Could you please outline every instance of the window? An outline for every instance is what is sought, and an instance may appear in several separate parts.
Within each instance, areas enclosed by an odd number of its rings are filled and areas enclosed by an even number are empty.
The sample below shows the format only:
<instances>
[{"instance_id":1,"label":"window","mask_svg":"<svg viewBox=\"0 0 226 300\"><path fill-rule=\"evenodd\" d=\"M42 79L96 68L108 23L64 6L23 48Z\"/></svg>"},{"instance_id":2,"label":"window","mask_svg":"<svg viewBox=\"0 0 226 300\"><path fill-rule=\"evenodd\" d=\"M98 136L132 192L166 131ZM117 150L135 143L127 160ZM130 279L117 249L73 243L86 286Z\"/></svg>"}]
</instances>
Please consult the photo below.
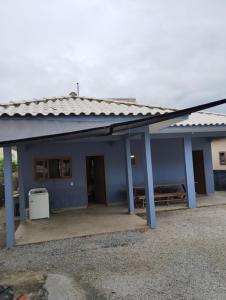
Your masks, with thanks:
<instances>
[{"instance_id":1,"label":"window","mask_svg":"<svg viewBox=\"0 0 226 300\"><path fill-rule=\"evenodd\" d=\"M131 164L132 166L136 166L136 157L133 153L130 157L131 159Z\"/></svg>"},{"instance_id":2,"label":"window","mask_svg":"<svg viewBox=\"0 0 226 300\"><path fill-rule=\"evenodd\" d=\"M36 159L34 162L34 167L35 177L37 180L48 179L69 178L71 177L71 159L67 158L53 158L51 159Z\"/></svg>"},{"instance_id":3,"label":"window","mask_svg":"<svg viewBox=\"0 0 226 300\"><path fill-rule=\"evenodd\" d=\"M226 165L226 152L219 152L219 161L220 165Z\"/></svg>"},{"instance_id":4,"label":"window","mask_svg":"<svg viewBox=\"0 0 226 300\"><path fill-rule=\"evenodd\" d=\"M49 178L55 179L53 178L61 178L61 168L60 159L50 159L48 160Z\"/></svg>"},{"instance_id":5,"label":"window","mask_svg":"<svg viewBox=\"0 0 226 300\"><path fill-rule=\"evenodd\" d=\"M68 159L63 159L61 162L61 171L62 177L71 177L71 161Z\"/></svg>"},{"instance_id":6,"label":"window","mask_svg":"<svg viewBox=\"0 0 226 300\"><path fill-rule=\"evenodd\" d=\"M45 160L36 160L35 165L35 175L36 179L43 179L48 178L48 168L47 161Z\"/></svg>"}]
</instances>

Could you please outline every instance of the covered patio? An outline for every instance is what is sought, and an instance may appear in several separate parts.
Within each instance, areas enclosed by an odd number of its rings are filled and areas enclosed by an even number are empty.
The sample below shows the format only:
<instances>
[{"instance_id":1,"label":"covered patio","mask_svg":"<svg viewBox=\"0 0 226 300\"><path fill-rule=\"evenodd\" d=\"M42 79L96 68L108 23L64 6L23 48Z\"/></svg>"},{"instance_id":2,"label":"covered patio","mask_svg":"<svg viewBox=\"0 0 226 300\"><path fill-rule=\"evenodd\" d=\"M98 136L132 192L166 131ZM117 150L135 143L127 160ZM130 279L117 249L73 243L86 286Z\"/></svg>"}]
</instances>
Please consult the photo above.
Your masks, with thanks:
<instances>
[{"instance_id":1,"label":"covered patio","mask_svg":"<svg viewBox=\"0 0 226 300\"><path fill-rule=\"evenodd\" d=\"M11 146L4 147L5 180L6 212L6 227L7 247L10 248L14 245L19 245L61 239L107 233L121 231L146 229L146 225L152 228L156 228L156 210L154 198L154 190L151 145L149 126L136 133L140 137L139 141L142 146L142 150L144 163L141 170L144 178L144 187L146 202L145 212L147 217L146 221L137 216L134 205L133 180L133 171L131 163L131 142L133 135L125 135L120 137L122 146L124 144L124 155L125 171L127 202L127 206L90 206L86 202L86 209L69 209L57 214L53 214L49 220L43 219L44 220L31 221L26 218L25 207L27 193L24 190L24 170L21 161L23 161L21 155L23 147L18 146L19 168L19 183L20 195L19 199L20 209L20 224L15 233L14 220L14 208L12 188L12 167ZM185 176L185 181L187 189L187 200L183 207L196 208L194 180L194 175L192 165L192 141L191 137L185 137L181 139Z\"/></svg>"},{"instance_id":2,"label":"covered patio","mask_svg":"<svg viewBox=\"0 0 226 300\"><path fill-rule=\"evenodd\" d=\"M126 231L143 231L148 229L146 221L143 217L146 213L146 209L139 208L135 210L135 214L128 214L128 208L124 205L104 206L106 205L92 205L85 209L63 209L51 215L51 219L28 220L24 223L21 223L18 227L15 234L15 245L22 245L29 244L80 237L90 236L94 235ZM203 196L198 195L196 198L197 204L197 208L226 205L226 192L215 192L214 194ZM168 211L183 210L188 208L186 203L176 203L178 204L162 205L156 206L156 210L157 214Z\"/></svg>"},{"instance_id":3,"label":"covered patio","mask_svg":"<svg viewBox=\"0 0 226 300\"><path fill-rule=\"evenodd\" d=\"M146 222L145 220L134 214L132 215L128 214L126 206L117 206L93 205L85 209L78 209L60 210L58 213L52 214L50 219L31 220L27 220L26 223L20 224L15 233L15 244L20 245L43 242L47 241L64 239L68 238L89 236L98 234L109 233L124 231L128 231L143 230L147 229Z\"/></svg>"},{"instance_id":4,"label":"covered patio","mask_svg":"<svg viewBox=\"0 0 226 300\"><path fill-rule=\"evenodd\" d=\"M164 170L162 182L183 173L183 182L186 187L186 205L190 208L196 208L196 198L193 162L193 142L195 138L201 138L210 137L208 132L194 134L189 127L189 132L167 132L168 127L185 119L191 113L225 103L226 99L181 110L152 115L120 122L119 118L100 120L96 118L74 120L68 119L62 129L62 118L46 121L45 116L41 119L29 119L22 120L8 118L0 120L3 129L0 138L0 144L4 149L4 177L7 248L12 248L14 243L18 244L38 242L53 239L59 239L126 230L135 230L146 225L135 214L133 185L135 174L131 161L134 140L138 146L140 157L139 173L135 179L140 185L140 181L145 191L146 211L146 224L152 229L156 228L156 213L153 170ZM109 206L94 209L89 206L87 194L88 189L86 179L87 169L85 164L86 158L95 155L101 155L106 158L105 176L107 191L107 197L111 201L106 201L107 205L114 203L115 199L120 203L121 199L127 200L127 207L118 210ZM27 197L29 189L36 187L46 187L47 183L53 200L61 197L54 208L77 207L76 211L65 210L62 214L52 216L50 220L32 221L26 220ZM19 173L19 199L20 225L15 235L13 187L12 167L12 146L16 146L18 151ZM166 149L169 155L171 140L177 139L180 146L180 151L177 146L171 149L171 153L176 154L173 158L166 154L164 162L160 149ZM38 181L39 175L36 161L42 162L42 180ZM53 168L57 173L50 171L50 160L57 161L58 166ZM61 168L65 160L69 166L69 173ZM156 141L162 140L162 147L157 147ZM158 154L158 162L162 169L157 164L157 160L152 157ZM180 157L179 170L175 163ZM87 210L80 210L81 207L88 207ZM166 169L166 161L171 163ZM128 196L119 198L124 194ZM211 155L210 150L206 155ZM8 126L12 129L7 131ZM225 134L222 130L221 134Z\"/></svg>"}]
</instances>

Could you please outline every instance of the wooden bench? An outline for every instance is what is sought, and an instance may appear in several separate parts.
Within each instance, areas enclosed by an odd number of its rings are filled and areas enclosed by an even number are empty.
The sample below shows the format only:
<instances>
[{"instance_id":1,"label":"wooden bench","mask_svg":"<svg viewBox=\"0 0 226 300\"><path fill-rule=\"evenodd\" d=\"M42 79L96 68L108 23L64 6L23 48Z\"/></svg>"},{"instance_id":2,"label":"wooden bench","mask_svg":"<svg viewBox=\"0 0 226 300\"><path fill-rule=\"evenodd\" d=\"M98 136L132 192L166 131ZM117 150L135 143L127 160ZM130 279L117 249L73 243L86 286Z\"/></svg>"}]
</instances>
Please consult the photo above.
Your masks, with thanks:
<instances>
[{"instance_id":1,"label":"wooden bench","mask_svg":"<svg viewBox=\"0 0 226 300\"><path fill-rule=\"evenodd\" d=\"M158 185L154 186L155 194L154 192L155 203L158 204L165 204L169 205L170 202L173 203L180 201L181 202L186 200L186 195L187 195L185 187L186 186L182 183L178 184L179 183L175 184L170 184ZM134 200L135 208L136 208L140 206L145 209L146 203L145 189L142 187L134 187ZM170 188L172 191L173 187L176 188L177 186L178 191L174 191L170 192Z\"/></svg>"},{"instance_id":2,"label":"wooden bench","mask_svg":"<svg viewBox=\"0 0 226 300\"><path fill-rule=\"evenodd\" d=\"M170 193L163 193L155 194L155 203L166 203L168 206L170 202L174 202L179 200L181 201L186 199L186 193L184 192L174 192Z\"/></svg>"}]
</instances>

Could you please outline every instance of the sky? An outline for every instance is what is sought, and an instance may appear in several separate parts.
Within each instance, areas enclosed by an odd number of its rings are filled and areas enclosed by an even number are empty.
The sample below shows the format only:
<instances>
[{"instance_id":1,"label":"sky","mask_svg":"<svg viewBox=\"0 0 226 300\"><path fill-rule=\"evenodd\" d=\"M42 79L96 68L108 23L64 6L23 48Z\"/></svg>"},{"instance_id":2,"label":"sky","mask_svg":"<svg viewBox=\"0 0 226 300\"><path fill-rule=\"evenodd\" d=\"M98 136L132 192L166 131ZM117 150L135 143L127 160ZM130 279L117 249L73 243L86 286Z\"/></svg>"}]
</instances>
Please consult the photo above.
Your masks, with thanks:
<instances>
[{"instance_id":1,"label":"sky","mask_svg":"<svg viewBox=\"0 0 226 300\"><path fill-rule=\"evenodd\" d=\"M226 97L226 0L96 0L7 0L0 3L0 103L52 96L66 96L72 91L76 91L76 82L80 83L80 95L94 97L135 97L138 102L143 104L182 108ZM226 106L214 110L226 113Z\"/></svg>"}]
</instances>

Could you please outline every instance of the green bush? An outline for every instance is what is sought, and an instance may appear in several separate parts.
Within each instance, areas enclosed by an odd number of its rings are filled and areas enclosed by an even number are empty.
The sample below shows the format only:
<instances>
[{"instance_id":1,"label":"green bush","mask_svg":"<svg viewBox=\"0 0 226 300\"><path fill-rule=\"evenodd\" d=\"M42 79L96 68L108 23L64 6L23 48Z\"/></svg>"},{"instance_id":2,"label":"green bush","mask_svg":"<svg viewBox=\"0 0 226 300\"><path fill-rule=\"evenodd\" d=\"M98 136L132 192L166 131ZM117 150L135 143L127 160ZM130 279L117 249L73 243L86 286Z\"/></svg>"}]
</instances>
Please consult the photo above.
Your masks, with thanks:
<instances>
[{"instance_id":1,"label":"green bush","mask_svg":"<svg viewBox=\"0 0 226 300\"><path fill-rule=\"evenodd\" d=\"M17 161L12 161L12 172L14 173L18 171L18 165ZM3 177L4 167L4 161L1 157L0 160L0 176L2 175Z\"/></svg>"}]
</instances>

